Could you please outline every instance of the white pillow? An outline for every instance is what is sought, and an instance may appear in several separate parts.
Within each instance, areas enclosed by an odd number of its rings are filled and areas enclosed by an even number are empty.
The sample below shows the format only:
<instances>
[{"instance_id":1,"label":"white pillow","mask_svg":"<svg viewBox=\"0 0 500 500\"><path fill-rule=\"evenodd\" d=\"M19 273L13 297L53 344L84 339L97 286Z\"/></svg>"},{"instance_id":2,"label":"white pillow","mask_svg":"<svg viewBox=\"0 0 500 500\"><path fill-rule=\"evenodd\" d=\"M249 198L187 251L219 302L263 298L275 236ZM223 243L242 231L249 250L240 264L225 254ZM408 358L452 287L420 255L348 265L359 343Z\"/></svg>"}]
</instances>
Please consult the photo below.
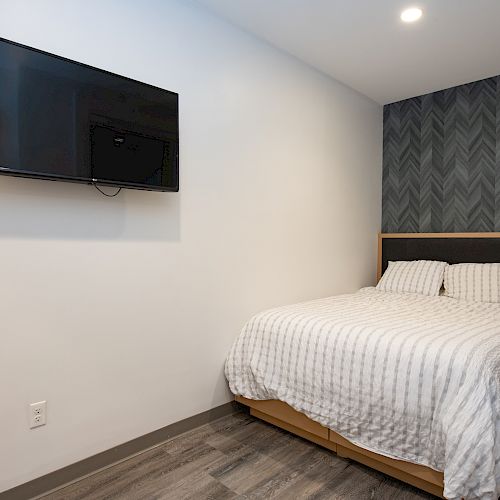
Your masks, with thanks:
<instances>
[{"instance_id":1,"label":"white pillow","mask_svg":"<svg viewBox=\"0 0 500 500\"><path fill-rule=\"evenodd\" d=\"M446 296L458 299L480 302L500 302L500 263L483 264L467 263L448 266L445 273L444 283Z\"/></svg>"},{"instance_id":2,"label":"white pillow","mask_svg":"<svg viewBox=\"0 0 500 500\"><path fill-rule=\"evenodd\" d=\"M444 272L448 264L444 262L436 261L419 260L417 261L389 261L387 269L376 287L379 291L402 293L416 293L431 296L438 296L443 283Z\"/></svg>"}]
</instances>

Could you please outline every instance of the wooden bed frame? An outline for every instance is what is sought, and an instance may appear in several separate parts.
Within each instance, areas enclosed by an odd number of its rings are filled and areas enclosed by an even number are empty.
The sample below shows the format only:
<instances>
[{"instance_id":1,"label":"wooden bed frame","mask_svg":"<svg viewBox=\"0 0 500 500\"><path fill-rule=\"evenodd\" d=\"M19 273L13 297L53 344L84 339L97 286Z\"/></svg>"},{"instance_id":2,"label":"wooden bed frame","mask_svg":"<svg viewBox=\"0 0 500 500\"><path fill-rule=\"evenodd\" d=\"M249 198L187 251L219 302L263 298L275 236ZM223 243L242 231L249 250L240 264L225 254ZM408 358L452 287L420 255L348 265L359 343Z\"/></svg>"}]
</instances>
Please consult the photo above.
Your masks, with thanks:
<instances>
[{"instance_id":1,"label":"wooden bed frame","mask_svg":"<svg viewBox=\"0 0 500 500\"><path fill-rule=\"evenodd\" d=\"M366 465L432 494L443 498L443 474L428 467L390 458L367 450L355 445L335 432L310 419L283 402L276 400L251 400L237 395L234 400L250 408L250 414L265 421L327 448L342 457L348 458ZM403 249L398 249L397 245L387 249L387 253L401 252L402 260L430 259L435 260L443 260L451 263L466 262L496 262L500 253L500 240L493 242L491 238L500 239L500 233L401 233L385 234L381 233L378 238L378 251L377 280L379 280L387 264L387 258L384 258L385 240L394 240L394 244L403 240ZM409 240L417 241L422 239L433 240L441 243L434 246L427 241L424 245L415 244L415 248L408 249ZM470 244L474 245L473 259L468 259ZM467 242L460 249L460 241ZM452 259L446 256L452 254Z\"/></svg>"}]
</instances>

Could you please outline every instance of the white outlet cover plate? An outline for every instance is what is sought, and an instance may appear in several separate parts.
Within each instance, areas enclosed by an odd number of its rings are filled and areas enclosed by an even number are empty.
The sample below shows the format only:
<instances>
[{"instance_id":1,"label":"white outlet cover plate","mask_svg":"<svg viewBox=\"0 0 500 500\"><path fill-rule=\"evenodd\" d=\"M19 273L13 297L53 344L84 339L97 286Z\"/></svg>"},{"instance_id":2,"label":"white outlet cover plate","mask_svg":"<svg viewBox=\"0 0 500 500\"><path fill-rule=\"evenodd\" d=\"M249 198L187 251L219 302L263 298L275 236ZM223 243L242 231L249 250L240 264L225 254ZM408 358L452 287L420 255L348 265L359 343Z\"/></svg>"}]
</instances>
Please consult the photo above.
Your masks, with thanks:
<instances>
[{"instance_id":1,"label":"white outlet cover plate","mask_svg":"<svg viewBox=\"0 0 500 500\"><path fill-rule=\"evenodd\" d=\"M29 420L30 428L33 428L45 425L46 423L46 411L47 405L46 401L40 401L40 402L29 404Z\"/></svg>"}]
</instances>

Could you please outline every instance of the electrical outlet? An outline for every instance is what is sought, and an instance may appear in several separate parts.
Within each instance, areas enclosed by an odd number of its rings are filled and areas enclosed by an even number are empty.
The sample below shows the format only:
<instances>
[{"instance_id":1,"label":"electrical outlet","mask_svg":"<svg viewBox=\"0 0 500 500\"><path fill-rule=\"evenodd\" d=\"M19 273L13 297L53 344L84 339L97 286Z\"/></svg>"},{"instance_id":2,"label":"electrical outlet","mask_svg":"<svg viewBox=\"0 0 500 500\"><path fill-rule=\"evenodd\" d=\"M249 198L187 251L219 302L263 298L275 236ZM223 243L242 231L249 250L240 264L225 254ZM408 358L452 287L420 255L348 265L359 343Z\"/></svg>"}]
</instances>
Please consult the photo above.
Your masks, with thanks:
<instances>
[{"instance_id":1,"label":"electrical outlet","mask_svg":"<svg viewBox=\"0 0 500 500\"><path fill-rule=\"evenodd\" d=\"M33 403L29 405L29 414L30 428L33 428L45 425L46 423L46 401L40 401L42 402Z\"/></svg>"}]
</instances>

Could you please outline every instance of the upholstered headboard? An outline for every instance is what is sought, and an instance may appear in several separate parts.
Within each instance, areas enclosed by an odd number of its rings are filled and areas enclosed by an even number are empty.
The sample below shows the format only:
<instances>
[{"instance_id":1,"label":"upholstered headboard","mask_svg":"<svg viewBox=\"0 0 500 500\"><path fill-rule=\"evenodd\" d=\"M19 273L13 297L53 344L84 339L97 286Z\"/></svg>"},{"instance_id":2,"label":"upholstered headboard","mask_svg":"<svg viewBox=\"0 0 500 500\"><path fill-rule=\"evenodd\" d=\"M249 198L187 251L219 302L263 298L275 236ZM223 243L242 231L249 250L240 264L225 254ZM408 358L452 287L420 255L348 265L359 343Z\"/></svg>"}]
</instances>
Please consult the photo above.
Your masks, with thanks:
<instances>
[{"instance_id":1,"label":"upholstered headboard","mask_svg":"<svg viewBox=\"0 0 500 500\"><path fill-rule=\"evenodd\" d=\"M479 263L485 263L500 262L500 233L380 233L379 237L377 279L378 281L387 267L389 261L402 260L440 260L452 264L468 262Z\"/></svg>"}]
</instances>

